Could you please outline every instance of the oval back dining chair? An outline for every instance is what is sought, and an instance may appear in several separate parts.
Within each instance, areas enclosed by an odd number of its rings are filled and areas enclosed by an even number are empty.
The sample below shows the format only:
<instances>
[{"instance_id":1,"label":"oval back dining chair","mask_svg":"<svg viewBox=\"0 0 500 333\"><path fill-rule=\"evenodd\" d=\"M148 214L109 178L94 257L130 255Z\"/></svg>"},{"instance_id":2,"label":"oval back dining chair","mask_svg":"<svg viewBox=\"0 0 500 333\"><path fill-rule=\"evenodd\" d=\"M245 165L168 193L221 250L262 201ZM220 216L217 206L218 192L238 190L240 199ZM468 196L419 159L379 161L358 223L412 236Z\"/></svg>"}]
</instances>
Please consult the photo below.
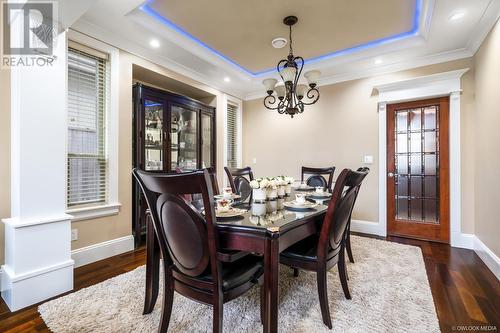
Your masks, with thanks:
<instances>
[{"instance_id":1,"label":"oval back dining chair","mask_svg":"<svg viewBox=\"0 0 500 333\"><path fill-rule=\"evenodd\" d=\"M213 306L213 332L222 332L223 314L223 304L243 294L262 279L262 260L258 257L249 255L232 263L222 262L219 257L219 248L215 225L215 212L212 183L208 170L203 170L180 174L160 174L134 169L133 174L138 181L143 192L150 210L154 229L163 260L164 272L164 297L159 332L167 332L171 314L174 291L194 300ZM183 196L194 194L201 194L204 210L202 214Z\"/></svg>"},{"instance_id":2,"label":"oval back dining chair","mask_svg":"<svg viewBox=\"0 0 500 333\"><path fill-rule=\"evenodd\" d=\"M335 166L325 168L321 168L307 167L303 166L301 170L301 183L305 180L307 185L314 187L318 187L321 186L331 192L332 188L333 177L335 170ZM324 177L327 176L328 180Z\"/></svg>"},{"instance_id":3,"label":"oval back dining chair","mask_svg":"<svg viewBox=\"0 0 500 333\"><path fill-rule=\"evenodd\" d=\"M327 271L337 264L341 283L345 297L349 299L351 298L347 283L345 264L345 234L356 196L356 190L366 175L366 173L344 169L337 179L319 234L313 235L299 242L284 250L280 256L280 262L295 269L302 269L316 272L320 305L324 324L331 329L332 326L328 303L327 284Z\"/></svg>"},{"instance_id":4,"label":"oval back dining chair","mask_svg":"<svg viewBox=\"0 0 500 333\"><path fill-rule=\"evenodd\" d=\"M243 202L249 199L251 200L252 190L250 183L254 178L254 176L251 167L229 169L228 167L223 167L228 177L229 183L233 192L240 195L241 197L240 201Z\"/></svg>"},{"instance_id":5,"label":"oval back dining chair","mask_svg":"<svg viewBox=\"0 0 500 333\"><path fill-rule=\"evenodd\" d=\"M351 213L349 217L349 220L346 233L346 251L350 262L354 264L354 259L353 257L350 239L350 230L352 214L352 210ZM357 169L357 172L360 172L368 174L370 170L368 167L361 167ZM361 183L360 183L356 191L355 203L359 194Z\"/></svg>"}]
</instances>

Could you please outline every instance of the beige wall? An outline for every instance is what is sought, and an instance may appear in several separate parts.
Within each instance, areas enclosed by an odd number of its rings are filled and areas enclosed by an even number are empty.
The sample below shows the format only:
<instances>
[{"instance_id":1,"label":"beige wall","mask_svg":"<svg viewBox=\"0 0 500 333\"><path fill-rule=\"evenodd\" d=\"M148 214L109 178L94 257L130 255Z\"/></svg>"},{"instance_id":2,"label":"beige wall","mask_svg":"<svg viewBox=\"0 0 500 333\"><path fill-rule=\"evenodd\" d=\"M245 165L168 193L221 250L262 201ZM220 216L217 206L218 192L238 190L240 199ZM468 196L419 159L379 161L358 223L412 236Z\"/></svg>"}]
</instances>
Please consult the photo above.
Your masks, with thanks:
<instances>
[{"instance_id":1,"label":"beige wall","mask_svg":"<svg viewBox=\"0 0 500 333\"><path fill-rule=\"evenodd\" d=\"M10 217L10 70L4 69L0 69L0 219ZM3 223L0 223L0 263L4 263L4 227Z\"/></svg>"},{"instance_id":2,"label":"beige wall","mask_svg":"<svg viewBox=\"0 0 500 333\"><path fill-rule=\"evenodd\" d=\"M373 87L382 83L457 69L473 67L472 58L429 66L400 72L320 87L321 97L318 103L308 107L303 114L297 116L293 119L269 110L265 109L260 99L245 102L243 109L243 164L253 166L256 176L267 176L285 174L299 178L301 165L316 166L326 166L333 165L337 167L336 175L344 168L356 168L362 166L363 155L374 155L374 163L370 166L371 172L364 183L353 218L368 221L378 221L378 128L377 97L373 91ZM470 163L473 150L471 144L467 140L473 130L469 121L473 114L474 98L474 77L472 69L462 77L463 91L461 109L462 120L462 132L465 137L462 147L463 182L462 180L463 203L473 199L470 193L473 182ZM470 204L463 205L463 232L473 233L473 215ZM253 158L257 158L257 164L252 164Z\"/></svg>"},{"instance_id":3,"label":"beige wall","mask_svg":"<svg viewBox=\"0 0 500 333\"><path fill-rule=\"evenodd\" d=\"M498 256L500 256L500 178L498 174L500 163L500 155L498 155L500 143L500 132L498 128L500 121L500 24L498 21L475 56L476 78L476 109L475 124L477 129L475 134L475 159L476 163L475 170L475 232L477 237Z\"/></svg>"}]
</instances>

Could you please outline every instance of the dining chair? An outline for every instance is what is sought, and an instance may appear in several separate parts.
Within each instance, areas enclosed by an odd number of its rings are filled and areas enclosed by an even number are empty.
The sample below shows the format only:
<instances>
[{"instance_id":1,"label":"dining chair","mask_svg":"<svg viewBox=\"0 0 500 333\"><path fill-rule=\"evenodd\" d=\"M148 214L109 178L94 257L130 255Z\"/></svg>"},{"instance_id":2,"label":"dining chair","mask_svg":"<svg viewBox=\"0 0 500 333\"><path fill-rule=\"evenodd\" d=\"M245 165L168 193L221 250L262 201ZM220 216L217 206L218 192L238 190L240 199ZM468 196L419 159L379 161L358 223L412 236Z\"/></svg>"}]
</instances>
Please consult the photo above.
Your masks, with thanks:
<instances>
[{"instance_id":1,"label":"dining chair","mask_svg":"<svg viewBox=\"0 0 500 333\"><path fill-rule=\"evenodd\" d=\"M220 250L217 241L214 200L210 176L208 170L202 170L180 174L160 174L134 169L133 173L143 192L150 210L154 230L163 259L164 289L162 312L159 329L162 333L167 331L172 310L174 291L199 302L213 306L213 332L222 332L223 324L223 304L242 295L256 284L263 284L263 267L261 258L251 255L230 263L222 262L219 256ZM183 195L190 195L201 193L204 206L204 213L200 212L189 202L184 199Z\"/></svg>"},{"instance_id":2,"label":"dining chair","mask_svg":"<svg viewBox=\"0 0 500 333\"><path fill-rule=\"evenodd\" d=\"M337 264L342 288L346 298L351 299L350 293L348 287L345 266L345 245L346 239L345 234L351 212L355 201L357 189L365 177L367 173L344 169L338 177L319 233L311 236L299 242L284 250L280 256L280 263L284 264L295 269L301 269L316 272L319 298L323 321L325 325L332 329L331 319L329 310L327 288L327 271Z\"/></svg>"},{"instance_id":3,"label":"dining chair","mask_svg":"<svg viewBox=\"0 0 500 333\"><path fill-rule=\"evenodd\" d=\"M233 193L238 193L241 197L240 201L243 202L247 201L247 198L251 200L252 190L250 183L254 178L254 176L251 167L229 169L228 167L223 167L227 175Z\"/></svg>"},{"instance_id":4,"label":"dining chair","mask_svg":"<svg viewBox=\"0 0 500 333\"><path fill-rule=\"evenodd\" d=\"M354 264L354 259L353 257L350 239L350 230L352 214L352 213L353 208L349 217L349 220L346 233L346 251L350 262ZM357 169L357 172L360 172L368 174L370 170L368 167L361 167ZM360 183L358 187L356 190L356 196L354 200L353 209L360 191L361 184Z\"/></svg>"},{"instance_id":5,"label":"dining chair","mask_svg":"<svg viewBox=\"0 0 500 333\"><path fill-rule=\"evenodd\" d=\"M323 168L307 167L303 166L301 172L301 183L305 180L307 185L314 187L322 186L329 191L333 190L332 189L333 176L335 171L335 166ZM327 176L328 180L324 177ZM305 179L306 176L308 176L306 180Z\"/></svg>"}]
</instances>

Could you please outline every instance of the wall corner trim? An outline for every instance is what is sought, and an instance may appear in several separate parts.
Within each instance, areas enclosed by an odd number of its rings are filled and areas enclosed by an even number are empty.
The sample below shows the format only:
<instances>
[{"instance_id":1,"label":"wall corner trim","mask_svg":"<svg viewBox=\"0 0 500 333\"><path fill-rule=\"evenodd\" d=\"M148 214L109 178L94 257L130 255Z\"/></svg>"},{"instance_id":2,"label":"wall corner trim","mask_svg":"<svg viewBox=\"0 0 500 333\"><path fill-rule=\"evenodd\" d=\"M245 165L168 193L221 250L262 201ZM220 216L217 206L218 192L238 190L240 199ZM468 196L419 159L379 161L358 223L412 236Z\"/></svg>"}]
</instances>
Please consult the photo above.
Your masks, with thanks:
<instances>
[{"instance_id":1,"label":"wall corner trim","mask_svg":"<svg viewBox=\"0 0 500 333\"><path fill-rule=\"evenodd\" d=\"M474 250L476 253L486 265L492 272L499 281L500 279L500 258L480 240L478 236L474 236L473 238Z\"/></svg>"},{"instance_id":2,"label":"wall corner trim","mask_svg":"<svg viewBox=\"0 0 500 333\"><path fill-rule=\"evenodd\" d=\"M108 258L117 255L134 250L134 237L131 235L118 238L95 244L77 249L71 251L71 256L75 263L75 268Z\"/></svg>"}]
</instances>

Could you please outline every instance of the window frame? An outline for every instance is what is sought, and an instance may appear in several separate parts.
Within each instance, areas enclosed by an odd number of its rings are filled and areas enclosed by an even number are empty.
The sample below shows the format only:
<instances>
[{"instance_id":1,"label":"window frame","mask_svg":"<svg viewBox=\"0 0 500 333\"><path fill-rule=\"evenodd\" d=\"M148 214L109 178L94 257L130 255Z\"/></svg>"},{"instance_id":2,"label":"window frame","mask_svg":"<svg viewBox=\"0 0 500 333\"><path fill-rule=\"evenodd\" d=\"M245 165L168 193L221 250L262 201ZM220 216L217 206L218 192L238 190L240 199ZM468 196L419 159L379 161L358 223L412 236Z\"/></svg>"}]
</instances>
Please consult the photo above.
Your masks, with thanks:
<instances>
[{"instance_id":1,"label":"window frame","mask_svg":"<svg viewBox=\"0 0 500 333\"><path fill-rule=\"evenodd\" d=\"M118 152L119 118L118 111L119 89L119 50L107 44L72 30L68 30L68 40L82 45L89 48L108 55L108 86L109 90L108 95L108 103L106 113L105 138L105 156L107 156L107 185L106 198L104 203L88 204L80 206L68 207L66 212L74 217L73 221L92 219L106 216L115 215L119 213L121 205L118 199ZM66 86L68 90L68 81ZM66 164L68 160L66 157ZM66 187L66 194L68 192Z\"/></svg>"},{"instance_id":2,"label":"window frame","mask_svg":"<svg viewBox=\"0 0 500 333\"><path fill-rule=\"evenodd\" d=\"M224 94L223 99L224 110L223 117L224 122L223 126L224 130L224 139L223 141L224 145L223 154L224 162L224 166L227 166L228 154L228 140L227 131L228 121L227 117L228 113L228 104L231 104L237 107L237 131L236 135L237 153L237 167L241 169L242 163L242 123L243 105L242 100L232 96ZM224 177L224 184L228 186L227 177Z\"/></svg>"}]
</instances>

